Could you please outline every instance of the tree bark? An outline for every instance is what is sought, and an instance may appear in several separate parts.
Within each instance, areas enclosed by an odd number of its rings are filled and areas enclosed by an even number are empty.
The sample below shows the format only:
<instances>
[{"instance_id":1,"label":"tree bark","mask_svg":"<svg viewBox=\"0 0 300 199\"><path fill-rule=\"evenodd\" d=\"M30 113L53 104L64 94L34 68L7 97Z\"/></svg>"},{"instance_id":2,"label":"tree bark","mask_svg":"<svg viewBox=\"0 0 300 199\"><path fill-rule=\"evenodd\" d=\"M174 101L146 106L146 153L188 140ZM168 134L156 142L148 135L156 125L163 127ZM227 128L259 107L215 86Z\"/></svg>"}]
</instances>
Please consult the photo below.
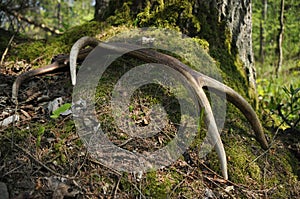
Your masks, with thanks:
<instances>
[{"instance_id":1,"label":"tree bark","mask_svg":"<svg viewBox=\"0 0 300 199\"><path fill-rule=\"evenodd\" d=\"M254 57L252 45L252 11L251 0L244 0L236 1L224 0L219 4L218 9L218 13L221 19L221 23L225 23L226 27L229 31L232 36L231 43L232 48L230 54L239 57L236 59L240 59L242 63L242 69L246 76L246 82L245 82L249 89L248 92L251 98L256 98L256 72L254 62ZM240 70L239 66L236 66L238 71Z\"/></svg>"}]
</instances>

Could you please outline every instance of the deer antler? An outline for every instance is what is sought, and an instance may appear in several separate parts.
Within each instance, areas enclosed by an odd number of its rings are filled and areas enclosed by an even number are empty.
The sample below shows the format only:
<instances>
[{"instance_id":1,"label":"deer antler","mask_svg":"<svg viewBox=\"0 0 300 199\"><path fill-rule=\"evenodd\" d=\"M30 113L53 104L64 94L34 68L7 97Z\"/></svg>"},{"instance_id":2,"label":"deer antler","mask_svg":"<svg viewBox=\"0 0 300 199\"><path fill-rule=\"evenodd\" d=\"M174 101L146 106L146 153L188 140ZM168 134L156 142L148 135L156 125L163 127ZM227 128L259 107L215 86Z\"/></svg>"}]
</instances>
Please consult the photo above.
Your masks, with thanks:
<instances>
[{"instance_id":1,"label":"deer antler","mask_svg":"<svg viewBox=\"0 0 300 199\"><path fill-rule=\"evenodd\" d=\"M197 94L199 101L205 112L205 121L208 128L208 132L211 136L211 142L216 144L215 146L221 166L222 174L225 179L228 179L227 168L227 162L224 147L220 137L210 104L202 87L209 87L217 94L223 93L225 92L229 101L237 107L247 118L255 132L257 141L260 143L263 149L268 149L268 144L265 138L261 124L255 112L246 100L239 95L239 94L229 87L197 71L193 70L175 58L151 49L140 49L132 51L127 51L133 46L125 44L121 46L119 45L112 45L100 42L94 38L88 37L81 37L73 46L70 53L70 69L72 84L76 85L76 62L77 56L81 48L91 45L94 46L98 45L101 48L118 52L127 52L128 55L144 61L164 64L178 71L184 75Z\"/></svg>"}]
</instances>

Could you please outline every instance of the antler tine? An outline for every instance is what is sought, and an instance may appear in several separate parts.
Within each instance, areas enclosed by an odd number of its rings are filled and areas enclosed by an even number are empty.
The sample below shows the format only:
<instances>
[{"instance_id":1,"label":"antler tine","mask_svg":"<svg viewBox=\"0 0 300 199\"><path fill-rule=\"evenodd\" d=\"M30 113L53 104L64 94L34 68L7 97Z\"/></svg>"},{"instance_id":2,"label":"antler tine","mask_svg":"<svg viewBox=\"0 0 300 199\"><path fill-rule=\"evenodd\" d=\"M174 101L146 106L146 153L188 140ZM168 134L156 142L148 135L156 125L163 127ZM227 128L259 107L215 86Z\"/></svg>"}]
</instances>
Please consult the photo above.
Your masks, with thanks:
<instances>
[{"instance_id":1,"label":"antler tine","mask_svg":"<svg viewBox=\"0 0 300 199\"><path fill-rule=\"evenodd\" d=\"M231 88L219 82L214 79L197 72L198 78L198 79L202 79L204 86L206 86L212 89L216 94L225 92L228 100L230 102L238 108L245 116L251 125L256 135L256 139L260 144L263 149L267 150L269 147L264 134L263 128L255 112L252 107L244 98Z\"/></svg>"},{"instance_id":2,"label":"antler tine","mask_svg":"<svg viewBox=\"0 0 300 199\"><path fill-rule=\"evenodd\" d=\"M95 47L99 44L99 42L96 38L86 36L81 38L75 42L71 49L70 56L69 61L70 59L70 72L72 85L75 85L76 83L76 68L77 58L80 50L83 48L88 46Z\"/></svg>"},{"instance_id":3,"label":"antler tine","mask_svg":"<svg viewBox=\"0 0 300 199\"><path fill-rule=\"evenodd\" d=\"M209 101L202 87L200 85L196 87L196 91L198 96L200 100L201 106L204 107L204 113L205 121L208 131L208 140L212 146L214 146L218 156L219 162L220 160L221 171L224 178L226 180L228 179L227 164L226 154L224 148L215 120Z\"/></svg>"}]
</instances>

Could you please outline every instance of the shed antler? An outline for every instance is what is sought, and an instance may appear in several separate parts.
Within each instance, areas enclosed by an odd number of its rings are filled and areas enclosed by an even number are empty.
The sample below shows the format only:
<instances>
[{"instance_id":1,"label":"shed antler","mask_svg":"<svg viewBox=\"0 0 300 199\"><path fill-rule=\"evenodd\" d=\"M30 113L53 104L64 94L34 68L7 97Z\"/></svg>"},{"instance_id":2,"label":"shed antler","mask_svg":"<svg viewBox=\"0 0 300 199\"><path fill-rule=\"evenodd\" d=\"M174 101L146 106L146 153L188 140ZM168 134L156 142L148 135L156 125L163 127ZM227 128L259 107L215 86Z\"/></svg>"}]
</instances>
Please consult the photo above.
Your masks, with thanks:
<instances>
[{"instance_id":1,"label":"shed antler","mask_svg":"<svg viewBox=\"0 0 300 199\"><path fill-rule=\"evenodd\" d=\"M255 132L257 141L258 141L263 149L268 149L268 144L265 138L262 126L255 112L246 100L231 88L223 84L218 81L190 68L175 58L165 54L156 51L152 49L140 49L131 51L127 51L132 49L132 45L123 44L121 45L113 45L100 42L94 38L88 37L81 37L73 46L70 53L70 69L72 84L76 85L76 62L78 54L83 47L90 46L97 46L104 49L119 52L127 52L128 55L149 63L157 63L166 65L176 70L186 77L186 78L196 93L200 104L204 108L205 118L205 123L207 124L208 132L211 136L210 142L214 145L221 165L222 174L225 179L228 179L227 168L227 162L224 147L220 137L210 104L203 89L205 87L209 88L217 94L226 93L228 101L235 105L246 117Z\"/></svg>"}]
</instances>

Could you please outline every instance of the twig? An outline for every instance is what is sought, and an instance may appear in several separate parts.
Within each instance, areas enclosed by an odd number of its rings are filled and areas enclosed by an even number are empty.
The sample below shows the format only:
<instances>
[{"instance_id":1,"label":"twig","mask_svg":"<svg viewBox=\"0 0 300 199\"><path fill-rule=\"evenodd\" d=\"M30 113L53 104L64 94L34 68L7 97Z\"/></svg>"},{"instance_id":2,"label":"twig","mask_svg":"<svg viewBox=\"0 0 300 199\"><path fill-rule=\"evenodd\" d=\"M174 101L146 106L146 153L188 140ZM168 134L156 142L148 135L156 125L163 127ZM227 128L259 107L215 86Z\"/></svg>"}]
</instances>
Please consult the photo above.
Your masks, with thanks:
<instances>
[{"instance_id":1,"label":"twig","mask_svg":"<svg viewBox=\"0 0 300 199\"><path fill-rule=\"evenodd\" d=\"M133 186L139 193L142 198L146 199L145 195L141 192L141 191L135 184L131 183Z\"/></svg>"},{"instance_id":2,"label":"twig","mask_svg":"<svg viewBox=\"0 0 300 199\"><path fill-rule=\"evenodd\" d=\"M112 168L106 166L100 162L94 159L90 158L89 157L89 161L96 164L100 165L112 171L119 176L122 176L122 174L116 170Z\"/></svg>"},{"instance_id":3,"label":"twig","mask_svg":"<svg viewBox=\"0 0 300 199\"><path fill-rule=\"evenodd\" d=\"M283 114L281 110L281 107L284 105L281 104L277 106L278 115L283 119L283 121L291 127L293 127L293 126Z\"/></svg>"},{"instance_id":4,"label":"twig","mask_svg":"<svg viewBox=\"0 0 300 199\"><path fill-rule=\"evenodd\" d=\"M230 191L226 191L223 187L219 185L211 178L207 176L203 175L203 177L210 181L212 183L216 186L221 189L231 198L235 199L235 197L230 193L228 192Z\"/></svg>"},{"instance_id":5,"label":"twig","mask_svg":"<svg viewBox=\"0 0 300 199\"><path fill-rule=\"evenodd\" d=\"M211 169L206 165L204 163L200 162L201 166L202 165L213 174L219 178L220 180L221 178L224 183L229 182L231 182L229 180L225 180L224 178L224 181L222 176L221 176L217 173Z\"/></svg>"},{"instance_id":6,"label":"twig","mask_svg":"<svg viewBox=\"0 0 300 199\"><path fill-rule=\"evenodd\" d=\"M170 199L171 197L177 188L186 181L186 179L190 174L192 172L188 172L185 176L185 178L176 185L169 195Z\"/></svg>"},{"instance_id":7,"label":"twig","mask_svg":"<svg viewBox=\"0 0 300 199\"><path fill-rule=\"evenodd\" d=\"M13 16L19 21L21 20L33 25L36 27L38 27L47 32L49 32L55 35L61 35L62 33L57 29L51 28L42 23L40 23L24 16L17 12L13 10L10 10L4 7L2 7L2 11L3 11L8 14Z\"/></svg>"},{"instance_id":8,"label":"twig","mask_svg":"<svg viewBox=\"0 0 300 199\"><path fill-rule=\"evenodd\" d=\"M17 167L12 169L13 170L11 170L7 172L1 176L2 178L16 170L18 170L20 168L24 166L25 165L21 165Z\"/></svg>"},{"instance_id":9,"label":"twig","mask_svg":"<svg viewBox=\"0 0 300 199\"><path fill-rule=\"evenodd\" d=\"M266 154L268 151L269 153L270 148L266 150L264 152L258 156L252 161L248 164L249 165L255 162L260 158ZM273 146L271 144L273 143L271 143L270 146ZM248 167L249 166L247 166L247 167Z\"/></svg>"},{"instance_id":10,"label":"twig","mask_svg":"<svg viewBox=\"0 0 300 199\"><path fill-rule=\"evenodd\" d=\"M87 150L86 150L84 159L82 163L79 168L78 167L76 174L75 172L75 177L76 177L81 169L85 163L88 157L88 155Z\"/></svg>"},{"instance_id":11,"label":"twig","mask_svg":"<svg viewBox=\"0 0 300 199\"><path fill-rule=\"evenodd\" d=\"M8 50L10 47L13 40L15 36L15 34L13 34L13 35L10 39L6 48L3 54L2 55L0 65L2 65L4 61L5 57L7 54Z\"/></svg>"},{"instance_id":12,"label":"twig","mask_svg":"<svg viewBox=\"0 0 300 199\"><path fill-rule=\"evenodd\" d=\"M117 192L121 178L122 177L119 177L116 185L114 189L113 198L117 198Z\"/></svg>"}]
</instances>

